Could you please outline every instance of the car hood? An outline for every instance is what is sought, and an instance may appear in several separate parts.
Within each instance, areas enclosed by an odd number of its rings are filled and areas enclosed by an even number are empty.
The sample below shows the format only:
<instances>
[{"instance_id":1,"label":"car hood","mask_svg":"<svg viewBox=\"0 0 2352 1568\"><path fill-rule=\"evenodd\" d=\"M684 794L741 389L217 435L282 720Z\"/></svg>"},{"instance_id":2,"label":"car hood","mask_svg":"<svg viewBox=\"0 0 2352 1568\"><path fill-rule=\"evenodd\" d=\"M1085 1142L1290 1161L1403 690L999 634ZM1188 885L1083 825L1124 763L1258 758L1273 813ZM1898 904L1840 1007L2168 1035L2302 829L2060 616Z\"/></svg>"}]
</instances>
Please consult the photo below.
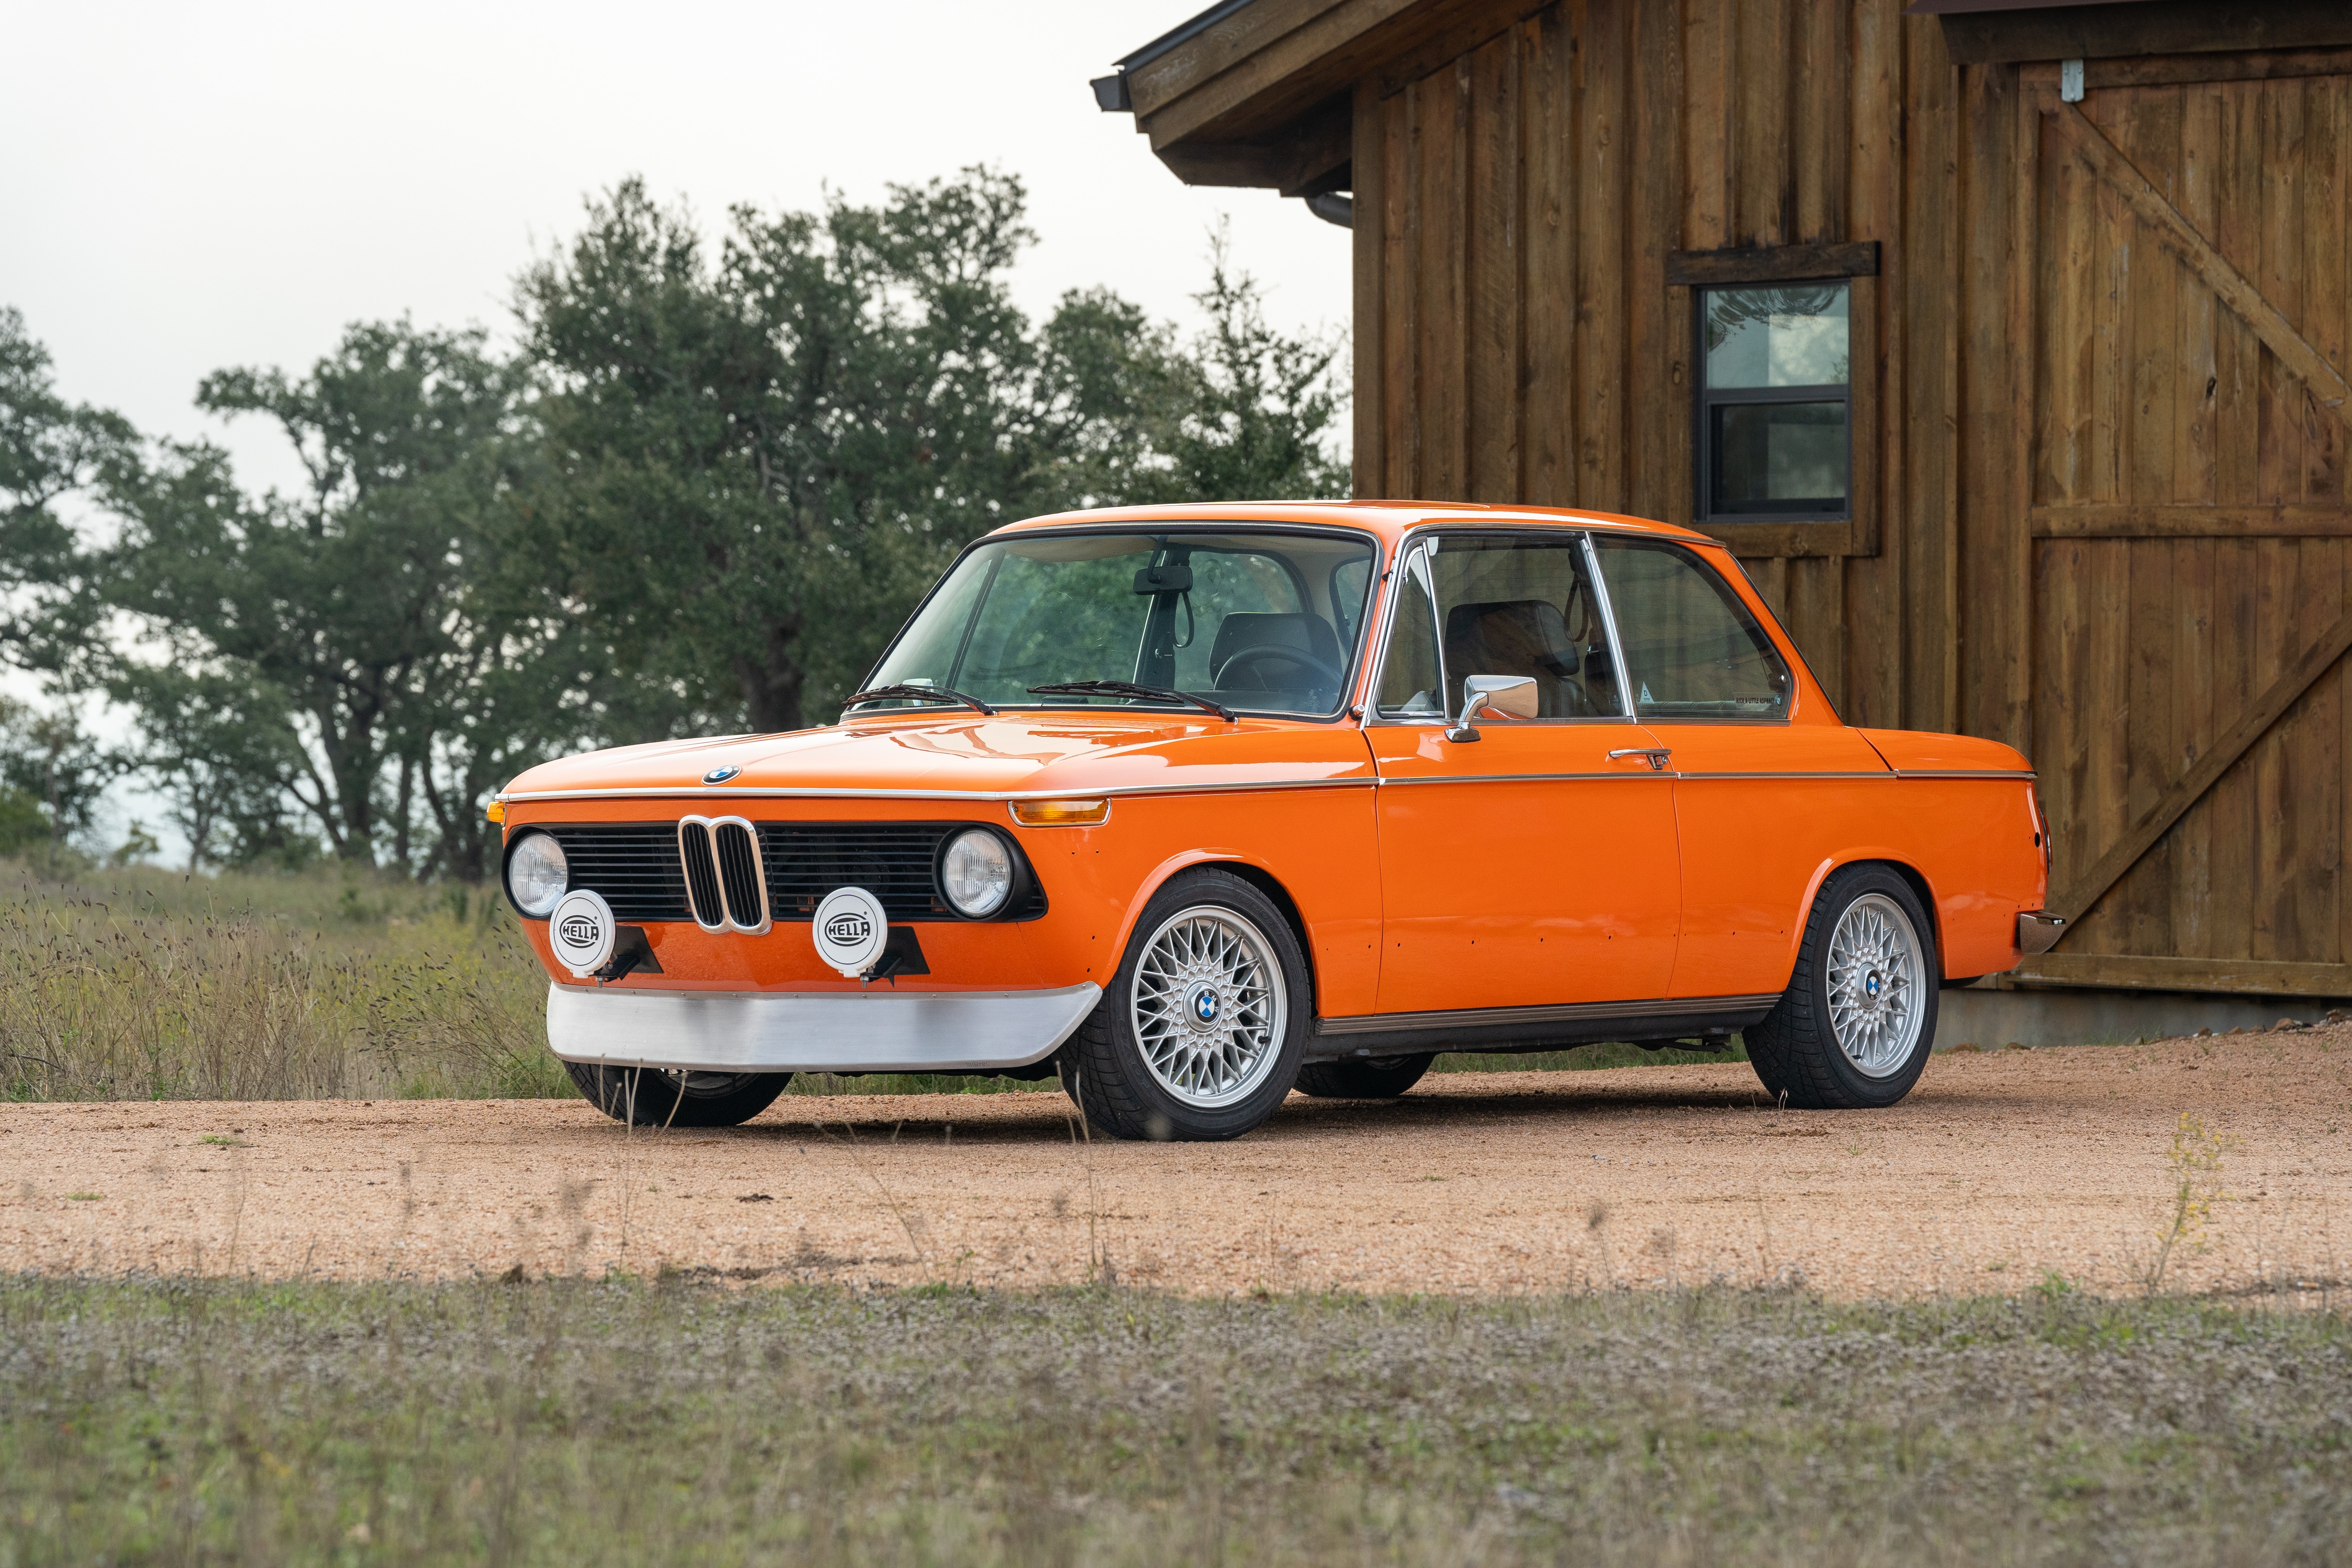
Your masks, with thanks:
<instances>
[{"instance_id":1,"label":"car hood","mask_svg":"<svg viewBox=\"0 0 2352 1568\"><path fill-rule=\"evenodd\" d=\"M1002 795L1318 782L1372 776L1369 747L1354 726L1248 720L1232 725L1211 716L1107 714L982 716L975 713L949 717L878 717L799 732L656 743L605 750L543 763L516 777L500 797L506 799L622 795L693 795L884 794ZM716 771L737 770L719 782L706 782Z\"/></svg>"}]
</instances>

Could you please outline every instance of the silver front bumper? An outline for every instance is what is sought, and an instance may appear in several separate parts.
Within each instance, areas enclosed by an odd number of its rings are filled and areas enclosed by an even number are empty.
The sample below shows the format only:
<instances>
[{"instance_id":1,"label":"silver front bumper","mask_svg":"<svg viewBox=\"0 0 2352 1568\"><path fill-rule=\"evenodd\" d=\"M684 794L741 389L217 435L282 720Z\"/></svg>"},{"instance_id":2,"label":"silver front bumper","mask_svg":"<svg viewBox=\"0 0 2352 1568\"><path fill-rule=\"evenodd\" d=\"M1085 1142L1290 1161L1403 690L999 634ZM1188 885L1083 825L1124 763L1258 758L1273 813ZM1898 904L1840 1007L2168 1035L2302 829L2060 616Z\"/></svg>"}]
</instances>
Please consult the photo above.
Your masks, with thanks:
<instances>
[{"instance_id":1,"label":"silver front bumper","mask_svg":"<svg viewBox=\"0 0 2352 1568\"><path fill-rule=\"evenodd\" d=\"M548 1008L549 1039L559 1058L583 1063L712 1071L927 1072L1004 1069L1034 1064L1055 1051L1097 1005L1101 987L1089 983L1057 990L984 993L928 993L877 989L854 993L687 993L551 985Z\"/></svg>"}]
</instances>

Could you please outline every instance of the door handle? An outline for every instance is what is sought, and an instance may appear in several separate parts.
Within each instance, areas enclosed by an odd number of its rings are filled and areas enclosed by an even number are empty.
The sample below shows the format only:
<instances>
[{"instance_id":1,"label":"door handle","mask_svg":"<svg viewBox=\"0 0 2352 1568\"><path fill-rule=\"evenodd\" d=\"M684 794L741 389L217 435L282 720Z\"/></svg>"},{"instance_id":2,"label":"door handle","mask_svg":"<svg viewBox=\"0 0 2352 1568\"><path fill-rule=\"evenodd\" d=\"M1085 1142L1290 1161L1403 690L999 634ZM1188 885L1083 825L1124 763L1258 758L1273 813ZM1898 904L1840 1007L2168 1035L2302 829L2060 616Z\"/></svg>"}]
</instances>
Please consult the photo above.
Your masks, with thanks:
<instances>
[{"instance_id":1,"label":"door handle","mask_svg":"<svg viewBox=\"0 0 2352 1568\"><path fill-rule=\"evenodd\" d=\"M1627 748L1610 751L1607 754L1609 760L1615 761L1630 757L1644 758L1652 771L1661 772L1666 771L1671 754L1671 748Z\"/></svg>"}]
</instances>

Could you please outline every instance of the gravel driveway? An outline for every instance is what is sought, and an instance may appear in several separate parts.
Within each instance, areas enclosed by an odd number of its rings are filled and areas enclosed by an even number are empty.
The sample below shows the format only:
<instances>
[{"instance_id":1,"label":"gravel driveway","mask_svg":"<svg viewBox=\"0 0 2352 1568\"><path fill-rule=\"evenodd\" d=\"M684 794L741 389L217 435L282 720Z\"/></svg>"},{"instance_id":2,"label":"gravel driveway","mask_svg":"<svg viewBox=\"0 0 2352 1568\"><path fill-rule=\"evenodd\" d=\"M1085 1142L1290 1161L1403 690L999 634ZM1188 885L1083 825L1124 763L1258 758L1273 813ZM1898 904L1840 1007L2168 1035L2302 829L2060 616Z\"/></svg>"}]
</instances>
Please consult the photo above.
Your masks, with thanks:
<instances>
[{"instance_id":1,"label":"gravel driveway","mask_svg":"<svg viewBox=\"0 0 2352 1568\"><path fill-rule=\"evenodd\" d=\"M631 1133L575 1101L185 1102L11 1106L0 1113L0 1270L143 1271L366 1277L682 1269L762 1282L1040 1286L1079 1283L1105 1266L1127 1282L1192 1291L1505 1292L1678 1282L1802 1280L1833 1295L1976 1294L2035 1287L2053 1269L2084 1289L2132 1289L2175 1203L2174 1150L2184 1111L2224 1141L2210 1224L2174 1250L2168 1289L2343 1289L2352 1275L2352 1026L2154 1044L1938 1056L1911 1099L1889 1112L1778 1112L1745 1065L1433 1077L1392 1104L1293 1100L1257 1134L1224 1145L1079 1143L1059 1094L788 1098L740 1130Z\"/></svg>"}]
</instances>

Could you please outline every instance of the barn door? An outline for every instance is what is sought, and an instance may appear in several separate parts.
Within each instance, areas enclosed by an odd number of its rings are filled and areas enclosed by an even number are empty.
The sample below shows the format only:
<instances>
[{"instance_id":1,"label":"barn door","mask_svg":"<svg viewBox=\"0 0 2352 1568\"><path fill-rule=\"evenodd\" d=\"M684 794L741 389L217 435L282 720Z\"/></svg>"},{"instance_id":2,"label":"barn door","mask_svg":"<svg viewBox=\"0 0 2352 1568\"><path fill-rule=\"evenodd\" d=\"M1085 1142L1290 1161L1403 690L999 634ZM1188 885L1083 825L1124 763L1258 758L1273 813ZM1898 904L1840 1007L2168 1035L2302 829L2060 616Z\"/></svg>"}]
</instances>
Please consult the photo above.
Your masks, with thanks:
<instances>
[{"instance_id":1,"label":"barn door","mask_svg":"<svg viewBox=\"0 0 2352 1568\"><path fill-rule=\"evenodd\" d=\"M2028 69L2021 101L2017 271L2033 353L2021 419L2029 502L2032 743L2055 843L2052 904L2071 920L2064 942L2032 969L2053 981L2352 995L2352 910L2343 876L2348 689L2342 664L2352 637L2352 492L2347 488L2352 263L2352 53L2316 55L2093 62L2080 102L2063 100L2057 67Z\"/></svg>"}]
</instances>

